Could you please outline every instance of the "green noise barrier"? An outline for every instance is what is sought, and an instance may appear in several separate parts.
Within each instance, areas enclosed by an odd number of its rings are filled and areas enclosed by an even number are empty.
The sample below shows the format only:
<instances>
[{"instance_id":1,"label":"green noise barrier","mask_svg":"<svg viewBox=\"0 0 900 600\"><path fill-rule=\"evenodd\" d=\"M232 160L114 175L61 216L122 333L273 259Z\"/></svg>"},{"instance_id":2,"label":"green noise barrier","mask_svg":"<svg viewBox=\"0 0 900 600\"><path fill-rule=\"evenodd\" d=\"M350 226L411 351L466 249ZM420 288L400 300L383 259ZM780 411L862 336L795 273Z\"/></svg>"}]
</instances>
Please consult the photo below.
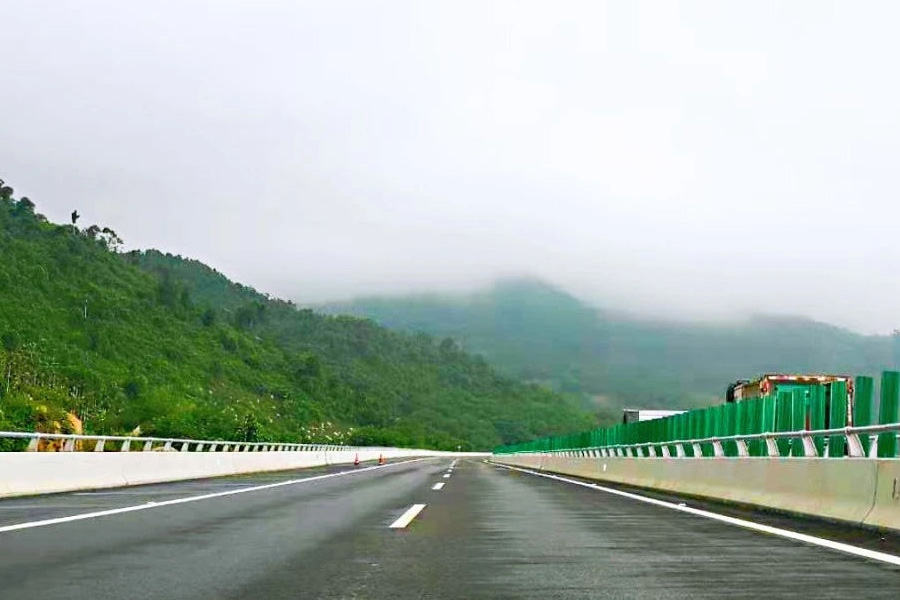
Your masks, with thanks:
<instances>
[{"instance_id":1,"label":"green noise barrier","mask_svg":"<svg viewBox=\"0 0 900 600\"><path fill-rule=\"evenodd\" d=\"M872 377L860 376L855 378L851 394L846 383L842 381L779 392L772 395L698 409L662 418L616 425L573 434L552 436L495 448L494 454L590 449L649 443L661 444L718 437L807 430L839 429L851 425L856 427L874 424L873 404L874 382ZM881 380L878 419L879 424L897 423L900 413L900 372L884 371ZM847 454L846 439L841 435L812 437L817 455L840 458ZM892 432L879 435L878 457L896 457L898 448L896 434ZM803 440L797 438L776 440L780 456L804 456ZM707 442L696 448L691 444L684 444L682 448L686 457L711 457L715 455L714 444ZM750 457L766 457L767 451L764 440L752 440L747 444ZM721 443L724 455L730 457L738 456L738 444L732 440ZM868 436L859 436L867 455L870 447ZM669 446L670 456L676 456L675 446Z\"/></svg>"}]
</instances>

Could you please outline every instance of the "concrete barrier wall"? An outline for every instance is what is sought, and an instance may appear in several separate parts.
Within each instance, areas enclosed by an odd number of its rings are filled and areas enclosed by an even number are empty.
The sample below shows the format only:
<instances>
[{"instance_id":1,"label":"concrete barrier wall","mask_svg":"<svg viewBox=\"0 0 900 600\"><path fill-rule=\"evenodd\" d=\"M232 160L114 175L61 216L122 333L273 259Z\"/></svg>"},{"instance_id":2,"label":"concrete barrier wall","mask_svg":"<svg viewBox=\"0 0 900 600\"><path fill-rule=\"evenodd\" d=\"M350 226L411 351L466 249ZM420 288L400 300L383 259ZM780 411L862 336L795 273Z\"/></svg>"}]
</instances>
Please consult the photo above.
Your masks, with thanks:
<instances>
[{"instance_id":1,"label":"concrete barrier wall","mask_svg":"<svg viewBox=\"0 0 900 600\"><path fill-rule=\"evenodd\" d=\"M362 462L377 460L380 454L389 459L422 456L456 456L458 454L406 449L303 452L144 452L0 453L0 497L94 489L270 471L279 471L338 464L352 464L357 454Z\"/></svg>"},{"instance_id":2,"label":"concrete barrier wall","mask_svg":"<svg viewBox=\"0 0 900 600\"><path fill-rule=\"evenodd\" d=\"M601 481L605 481L825 518L852 523L900 530L900 460L775 458L723 459L607 458L568 458L534 455L492 456L494 462Z\"/></svg>"},{"instance_id":3,"label":"concrete barrier wall","mask_svg":"<svg viewBox=\"0 0 900 600\"><path fill-rule=\"evenodd\" d=\"M866 520L866 524L874 526L900 530L900 460L878 460L877 483L873 508Z\"/></svg>"}]
</instances>

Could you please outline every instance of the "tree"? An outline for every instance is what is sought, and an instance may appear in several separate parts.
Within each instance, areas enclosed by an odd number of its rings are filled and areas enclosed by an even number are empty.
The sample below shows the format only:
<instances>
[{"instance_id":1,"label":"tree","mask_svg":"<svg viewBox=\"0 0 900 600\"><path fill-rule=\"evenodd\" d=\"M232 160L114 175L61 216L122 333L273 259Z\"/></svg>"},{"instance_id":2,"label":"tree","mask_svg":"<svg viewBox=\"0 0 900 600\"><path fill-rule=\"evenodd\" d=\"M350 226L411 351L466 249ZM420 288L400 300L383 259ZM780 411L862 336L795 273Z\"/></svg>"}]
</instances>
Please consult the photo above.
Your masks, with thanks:
<instances>
[{"instance_id":1,"label":"tree","mask_svg":"<svg viewBox=\"0 0 900 600\"><path fill-rule=\"evenodd\" d=\"M0 199L8 201L13 197L14 191L12 187L6 186L4 181L0 178Z\"/></svg>"},{"instance_id":2,"label":"tree","mask_svg":"<svg viewBox=\"0 0 900 600\"><path fill-rule=\"evenodd\" d=\"M35 209L35 204L27 197L22 196L18 202L15 209L16 214L33 214Z\"/></svg>"},{"instance_id":3,"label":"tree","mask_svg":"<svg viewBox=\"0 0 900 600\"><path fill-rule=\"evenodd\" d=\"M173 308L176 306L179 296L179 287L172 274L168 268L161 271L161 275L157 291L161 303L168 307Z\"/></svg>"},{"instance_id":4,"label":"tree","mask_svg":"<svg viewBox=\"0 0 900 600\"><path fill-rule=\"evenodd\" d=\"M258 426L256 418L252 414L247 413L242 424L239 428L237 434L239 441L250 442L254 442L258 441Z\"/></svg>"},{"instance_id":5,"label":"tree","mask_svg":"<svg viewBox=\"0 0 900 600\"><path fill-rule=\"evenodd\" d=\"M209 327L216 323L217 318L217 314L215 310L211 307L204 310L201 316L201 321L205 327Z\"/></svg>"},{"instance_id":6,"label":"tree","mask_svg":"<svg viewBox=\"0 0 900 600\"><path fill-rule=\"evenodd\" d=\"M100 233L100 240L106 247L114 252L118 252L119 248L124 242L113 230L105 226Z\"/></svg>"}]
</instances>

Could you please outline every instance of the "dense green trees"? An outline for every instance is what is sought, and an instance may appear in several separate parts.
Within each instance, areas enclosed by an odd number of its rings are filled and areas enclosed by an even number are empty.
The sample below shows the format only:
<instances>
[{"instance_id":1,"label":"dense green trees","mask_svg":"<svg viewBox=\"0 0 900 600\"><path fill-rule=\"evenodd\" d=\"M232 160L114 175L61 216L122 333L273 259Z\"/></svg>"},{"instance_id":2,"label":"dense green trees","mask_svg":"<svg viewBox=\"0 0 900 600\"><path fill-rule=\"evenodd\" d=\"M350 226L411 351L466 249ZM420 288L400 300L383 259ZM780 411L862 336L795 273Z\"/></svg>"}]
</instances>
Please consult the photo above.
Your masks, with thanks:
<instances>
[{"instance_id":1,"label":"dense green trees","mask_svg":"<svg viewBox=\"0 0 900 600\"><path fill-rule=\"evenodd\" d=\"M536 386L519 384L495 374L483 360L467 355L452 344L421 335L400 334L358 318L322 315L235 284L202 263L153 251L118 254L121 239L109 228L51 225L26 199L14 200L12 189L0 183L0 429L29 429L62 419L66 411L76 412L91 432L125 433L139 426L145 434L233 439L299 440L480 448L591 426L590 419L560 396Z\"/></svg>"}]
</instances>

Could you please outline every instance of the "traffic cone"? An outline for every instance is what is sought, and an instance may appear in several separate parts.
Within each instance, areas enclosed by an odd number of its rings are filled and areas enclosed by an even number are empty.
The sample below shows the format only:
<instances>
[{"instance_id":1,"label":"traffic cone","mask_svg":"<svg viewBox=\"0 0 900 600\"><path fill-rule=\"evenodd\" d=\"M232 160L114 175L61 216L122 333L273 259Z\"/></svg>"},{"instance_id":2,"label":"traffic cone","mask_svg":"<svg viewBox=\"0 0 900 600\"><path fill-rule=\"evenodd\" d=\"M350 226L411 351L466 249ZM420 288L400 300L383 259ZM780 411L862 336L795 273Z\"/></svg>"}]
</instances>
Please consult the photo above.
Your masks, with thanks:
<instances>
[{"instance_id":1,"label":"traffic cone","mask_svg":"<svg viewBox=\"0 0 900 600\"><path fill-rule=\"evenodd\" d=\"M352 463L356 466L359 466L360 462L359 458L358 453L355 456L354 463Z\"/></svg>"},{"instance_id":2,"label":"traffic cone","mask_svg":"<svg viewBox=\"0 0 900 600\"><path fill-rule=\"evenodd\" d=\"M380 465L384 465L386 461L385 460L382 454L379 455L378 464Z\"/></svg>"}]
</instances>

